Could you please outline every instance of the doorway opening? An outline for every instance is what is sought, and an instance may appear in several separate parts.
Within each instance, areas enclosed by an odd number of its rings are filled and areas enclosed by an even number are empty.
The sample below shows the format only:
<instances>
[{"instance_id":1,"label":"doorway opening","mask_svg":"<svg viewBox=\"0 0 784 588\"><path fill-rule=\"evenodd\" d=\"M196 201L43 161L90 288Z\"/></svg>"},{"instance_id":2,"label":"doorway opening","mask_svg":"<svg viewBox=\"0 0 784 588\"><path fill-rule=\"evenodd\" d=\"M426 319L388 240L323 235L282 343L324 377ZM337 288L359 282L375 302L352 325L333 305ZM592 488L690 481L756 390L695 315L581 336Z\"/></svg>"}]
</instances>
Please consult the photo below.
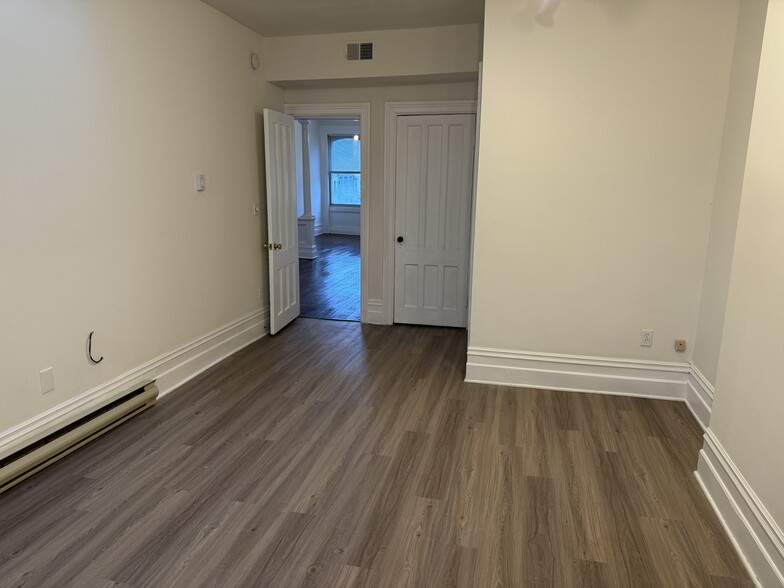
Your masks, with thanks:
<instances>
[{"instance_id":1,"label":"doorway opening","mask_svg":"<svg viewBox=\"0 0 784 588\"><path fill-rule=\"evenodd\" d=\"M333 117L300 117L295 121L295 144L300 288L300 317L350 321L360 321L362 317L362 280L361 257L363 191L362 180L363 142L361 123L358 117L337 118Z\"/></svg>"}]
</instances>

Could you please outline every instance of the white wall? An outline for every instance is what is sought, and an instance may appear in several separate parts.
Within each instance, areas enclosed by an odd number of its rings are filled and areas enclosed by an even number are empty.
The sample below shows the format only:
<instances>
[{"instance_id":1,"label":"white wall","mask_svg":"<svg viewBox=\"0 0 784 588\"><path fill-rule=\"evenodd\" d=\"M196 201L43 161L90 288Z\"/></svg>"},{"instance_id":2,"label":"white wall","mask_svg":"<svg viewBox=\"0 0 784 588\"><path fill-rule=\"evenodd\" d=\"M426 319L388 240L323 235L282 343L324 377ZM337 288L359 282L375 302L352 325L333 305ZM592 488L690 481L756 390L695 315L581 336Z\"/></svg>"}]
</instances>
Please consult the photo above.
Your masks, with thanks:
<instances>
[{"instance_id":1,"label":"white wall","mask_svg":"<svg viewBox=\"0 0 784 588\"><path fill-rule=\"evenodd\" d=\"M299 82L320 80L381 79L402 76L456 76L477 73L481 50L481 24L413 29L375 31L337 34L265 38L265 61L268 80L274 82ZM360 62L349 62L345 60L345 42L374 42L374 57L372 61Z\"/></svg>"},{"instance_id":2,"label":"white wall","mask_svg":"<svg viewBox=\"0 0 784 588\"><path fill-rule=\"evenodd\" d=\"M264 83L262 72L249 69L249 53L262 51L262 38L197 0L136 0L132 2L6 0L0 3L0 173L3 181L0 203L0 373L0 433L127 371L264 307L256 292L266 281L260 249L260 217L253 216L253 204L261 198L256 116L264 106L282 108L282 91ZM96 352L106 359L96 367L87 363L84 344L90 330L95 330ZM38 371L53 366L56 389L43 397L39 390ZM194 172L207 174L207 191L194 191Z\"/></svg>"},{"instance_id":3,"label":"white wall","mask_svg":"<svg viewBox=\"0 0 784 588\"><path fill-rule=\"evenodd\" d=\"M694 345L693 362L710 383L715 384L733 252L753 107L767 4L767 0L745 0L740 3L722 146L712 207L709 245L705 265L697 331Z\"/></svg>"},{"instance_id":4,"label":"white wall","mask_svg":"<svg viewBox=\"0 0 784 588\"><path fill-rule=\"evenodd\" d=\"M716 395L710 428L781 530L784 523L784 431L781 424L784 413L784 335L784 240L781 235L784 224L784 170L781 163L784 150L784 20L784 1L771 0L768 9L740 207L716 385ZM778 561L784 564L784 558L780 554Z\"/></svg>"},{"instance_id":5,"label":"white wall","mask_svg":"<svg viewBox=\"0 0 784 588\"><path fill-rule=\"evenodd\" d=\"M370 226L367 238L369 260L368 267L368 300L372 302L382 299L384 283L383 278L385 226L383 220L384 176L384 131L385 101L453 100L476 99L477 89L475 81L465 83L332 88L290 89L285 90L284 100L288 104L338 103L371 103L370 117L371 139L363 143L363 149L370 149L370 166L369 199L362 204L369 207Z\"/></svg>"},{"instance_id":6,"label":"white wall","mask_svg":"<svg viewBox=\"0 0 784 588\"><path fill-rule=\"evenodd\" d=\"M691 356L673 350L676 337L694 341L713 195L721 143L738 5L736 0L649 0L638 2L561 2L552 27L545 27L534 20L533 3L487 0L477 207L473 268L471 332L472 346L497 349L661 361L684 362ZM639 347L641 329L655 329L654 347Z\"/></svg>"}]
</instances>

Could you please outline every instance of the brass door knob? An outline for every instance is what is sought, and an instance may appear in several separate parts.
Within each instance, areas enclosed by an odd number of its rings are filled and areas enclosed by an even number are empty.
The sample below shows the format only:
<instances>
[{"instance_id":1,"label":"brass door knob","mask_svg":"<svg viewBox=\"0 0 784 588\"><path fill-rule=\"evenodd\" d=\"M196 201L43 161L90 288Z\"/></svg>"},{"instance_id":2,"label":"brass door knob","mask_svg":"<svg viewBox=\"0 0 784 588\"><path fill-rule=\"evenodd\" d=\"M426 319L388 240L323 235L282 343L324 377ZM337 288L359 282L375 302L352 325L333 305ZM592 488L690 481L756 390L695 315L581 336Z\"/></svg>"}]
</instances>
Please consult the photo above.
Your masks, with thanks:
<instances>
[{"instance_id":1,"label":"brass door knob","mask_svg":"<svg viewBox=\"0 0 784 588\"><path fill-rule=\"evenodd\" d=\"M264 243L262 246L263 248L268 250L271 249L271 245L268 243Z\"/></svg>"},{"instance_id":2,"label":"brass door knob","mask_svg":"<svg viewBox=\"0 0 784 588\"><path fill-rule=\"evenodd\" d=\"M278 250L282 249L282 245L281 243L278 243L274 244L274 250Z\"/></svg>"}]
</instances>

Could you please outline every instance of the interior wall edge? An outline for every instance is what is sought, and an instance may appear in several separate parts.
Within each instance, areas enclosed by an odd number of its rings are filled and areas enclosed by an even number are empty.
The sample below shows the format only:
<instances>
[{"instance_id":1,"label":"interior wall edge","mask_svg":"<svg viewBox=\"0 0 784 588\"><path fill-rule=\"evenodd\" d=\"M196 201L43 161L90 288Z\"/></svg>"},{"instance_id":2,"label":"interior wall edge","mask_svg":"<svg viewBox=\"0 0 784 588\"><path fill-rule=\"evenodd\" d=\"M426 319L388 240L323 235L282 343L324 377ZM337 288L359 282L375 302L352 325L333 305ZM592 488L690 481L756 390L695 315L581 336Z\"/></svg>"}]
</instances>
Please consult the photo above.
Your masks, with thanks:
<instances>
[{"instance_id":1,"label":"interior wall edge","mask_svg":"<svg viewBox=\"0 0 784 588\"><path fill-rule=\"evenodd\" d=\"M700 452L696 478L703 491L756 585L763 587L784 586L784 534L738 469L712 430L708 428L704 436L705 444Z\"/></svg>"},{"instance_id":2,"label":"interior wall edge","mask_svg":"<svg viewBox=\"0 0 784 588\"><path fill-rule=\"evenodd\" d=\"M693 362L691 362L687 383L686 402L692 413L704 430L708 428L715 393L714 386Z\"/></svg>"}]
</instances>

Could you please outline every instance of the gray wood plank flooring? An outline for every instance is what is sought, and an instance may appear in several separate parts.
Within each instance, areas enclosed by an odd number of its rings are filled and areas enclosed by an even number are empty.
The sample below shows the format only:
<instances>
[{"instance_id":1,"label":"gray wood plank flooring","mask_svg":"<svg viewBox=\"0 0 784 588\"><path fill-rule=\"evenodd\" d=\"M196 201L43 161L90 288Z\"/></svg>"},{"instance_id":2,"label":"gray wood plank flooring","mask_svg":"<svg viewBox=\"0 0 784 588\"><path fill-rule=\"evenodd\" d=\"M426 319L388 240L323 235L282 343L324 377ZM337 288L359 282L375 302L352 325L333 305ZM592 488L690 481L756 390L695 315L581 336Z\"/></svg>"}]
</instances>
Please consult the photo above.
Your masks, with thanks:
<instances>
[{"instance_id":1,"label":"gray wood plank flooring","mask_svg":"<svg viewBox=\"0 0 784 588\"><path fill-rule=\"evenodd\" d=\"M318 256L315 260L299 259L300 277L301 317L360 321L361 292L360 279L361 273L360 236L323 234L316 237Z\"/></svg>"},{"instance_id":2,"label":"gray wood plank flooring","mask_svg":"<svg viewBox=\"0 0 784 588\"><path fill-rule=\"evenodd\" d=\"M298 319L278 336L263 338L162 399L158 405L0 497L0 586L64 587L385 586L752 586L693 475L702 434L684 405L675 402L464 384L465 331L411 326L376 327L350 323Z\"/></svg>"}]
</instances>

